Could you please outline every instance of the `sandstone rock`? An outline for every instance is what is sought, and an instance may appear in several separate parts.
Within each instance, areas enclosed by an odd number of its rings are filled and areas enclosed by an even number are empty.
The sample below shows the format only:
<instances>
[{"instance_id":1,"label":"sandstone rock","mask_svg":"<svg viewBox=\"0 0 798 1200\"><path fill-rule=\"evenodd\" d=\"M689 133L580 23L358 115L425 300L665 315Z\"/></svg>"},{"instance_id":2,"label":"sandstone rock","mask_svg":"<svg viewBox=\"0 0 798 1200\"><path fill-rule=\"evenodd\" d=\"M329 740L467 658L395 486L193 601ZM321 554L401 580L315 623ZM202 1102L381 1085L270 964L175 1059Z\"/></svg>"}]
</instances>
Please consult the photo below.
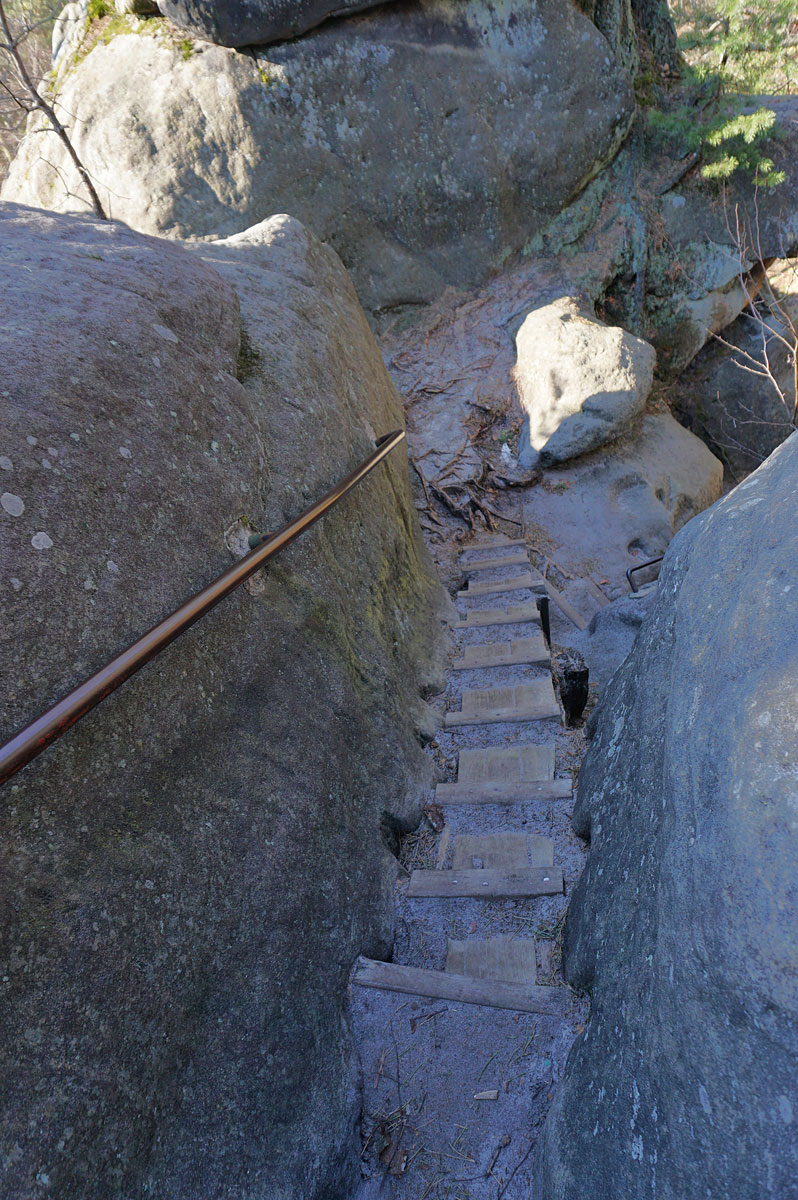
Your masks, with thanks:
<instances>
[{"instance_id":1,"label":"sandstone rock","mask_svg":"<svg viewBox=\"0 0 798 1200\"><path fill-rule=\"evenodd\" d=\"M359 1173L355 1136L358 1101L344 999L349 971L359 951L378 956L392 944L394 864L379 831L385 812L405 826L420 815L429 773L415 730L427 710L418 693L440 684L437 612L442 601L420 541L402 452L263 572L259 595L240 590L6 786L2 811L3 1017L0 1032L2 1191L7 1200L24 1200L40 1191L95 1200L147 1195L176 1197L266 1195L284 1200L348 1194ZM4 592L0 647L4 736L13 731L232 562L224 536L235 522L269 530L305 507L369 452L375 436L399 425L402 411L348 279L337 257L290 218L278 216L228 243L186 250L112 224L0 205L0 388L3 411L0 488L23 502L0 510L0 582Z\"/></svg>"},{"instance_id":2,"label":"sandstone rock","mask_svg":"<svg viewBox=\"0 0 798 1200\"><path fill-rule=\"evenodd\" d=\"M680 420L705 441L737 480L757 468L794 430L795 394L794 351L789 348L794 342L792 331L777 316L762 314L768 325L758 325L746 312L723 332L723 342L713 341L703 348L671 390L670 400ZM772 371L773 381L756 372Z\"/></svg>"},{"instance_id":3,"label":"sandstone rock","mask_svg":"<svg viewBox=\"0 0 798 1200\"><path fill-rule=\"evenodd\" d=\"M120 34L57 72L62 111L72 115L74 140L111 215L142 231L180 237L230 235L278 211L290 211L335 248L352 272L359 296L371 311L428 301L449 285L470 286L507 261L617 152L635 111L629 82L594 26L571 5L555 0L493 8L486 0L420 0L413 4L400 0L344 22L328 23L296 41L247 54L199 43L187 57L160 20L145 21L139 31ZM1 191L3 198L59 210L86 206L60 141L34 121Z\"/></svg>"},{"instance_id":4,"label":"sandstone rock","mask_svg":"<svg viewBox=\"0 0 798 1200\"><path fill-rule=\"evenodd\" d=\"M713 1200L734 1196L778 1200L795 1195L798 1027L796 845L795 696L798 685L798 595L794 575L798 537L793 519L798 468L798 436L792 436L748 480L679 534L668 552L653 611L605 696L593 741L580 773L574 828L592 838L588 864L571 900L565 938L565 978L592 994L592 1020L572 1050L541 1140L535 1196L547 1200L575 1200L589 1193L610 1200L670 1200L689 1192Z\"/></svg>"},{"instance_id":5,"label":"sandstone rock","mask_svg":"<svg viewBox=\"0 0 798 1200\"><path fill-rule=\"evenodd\" d=\"M582 455L620 436L644 407L652 385L656 354L649 344L618 327L603 325L582 303L568 296L532 311L523 322L516 338L517 354L515 377L525 417L520 458L522 466L532 462L536 450L540 466L546 466Z\"/></svg>"},{"instance_id":6,"label":"sandstone rock","mask_svg":"<svg viewBox=\"0 0 798 1200\"><path fill-rule=\"evenodd\" d=\"M53 64L57 64L60 58L67 59L77 52L85 34L88 22L88 0L71 0L60 11L53 25L51 44Z\"/></svg>"},{"instance_id":7,"label":"sandstone rock","mask_svg":"<svg viewBox=\"0 0 798 1200\"><path fill-rule=\"evenodd\" d=\"M613 584L626 588L625 572L630 566L663 553L677 529L720 497L723 478L722 465L701 441L663 411L640 417L626 436L592 453L547 471L541 483L524 494L523 516L528 526L557 531L559 543L553 554L558 564L577 576L590 574L596 563Z\"/></svg>"},{"instance_id":8,"label":"sandstone rock","mask_svg":"<svg viewBox=\"0 0 798 1200\"><path fill-rule=\"evenodd\" d=\"M658 350L658 369L675 377L689 364L713 333L719 332L735 320L748 301L738 275L763 261L794 257L798 251L798 156L794 139L798 121L798 101L794 96L744 97L743 112L765 105L776 113L780 136L765 148L786 176L786 183L774 189L756 191L752 180L738 172L719 196L693 175L661 196L658 219L647 249L644 327L647 336ZM624 322L632 328L633 320L629 313Z\"/></svg>"},{"instance_id":9,"label":"sandstone rock","mask_svg":"<svg viewBox=\"0 0 798 1200\"><path fill-rule=\"evenodd\" d=\"M359 12L386 0L247 0L243 3L226 0L159 0L159 6L163 14L176 24L189 30L195 35L227 47L237 47L268 43L283 39L296 37L330 17L337 17Z\"/></svg>"},{"instance_id":10,"label":"sandstone rock","mask_svg":"<svg viewBox=\"0 0 798 1200\"><path fill-rule=\"evenodd\" d=\"M120 15L131 14L140 16L152 14L158 12L158 7L153 0L114 0L116 12Z\"/></svg>"},{"instance_id":11,"label":"sandstone rock","mask_svg":"<svg viewBox=\"0 0 798 1200\"><path fill-rule=\"evenodd\" d=\"M642 625L655 599L656 589L618 598L597 611L591 620L587 630L576 635L572 640L573 645L580 650L589 668L591 681L602 692L615 672L629 655Z\"/></svg>"},{"instance_id":12,"label":"sandstone rock","mask_svg":"<svg viewBox=\"0 0 798 1200\"><path fill-rule=\"evenodd\" d=\"M674 70L679 68L679 56L676 32L667 5L657 0L576 0L580 7L593 21L607 39L619 60L634 74L639 69L641 48L644 56L650 56L659 67Z\"/></svg>"}]
</instances>

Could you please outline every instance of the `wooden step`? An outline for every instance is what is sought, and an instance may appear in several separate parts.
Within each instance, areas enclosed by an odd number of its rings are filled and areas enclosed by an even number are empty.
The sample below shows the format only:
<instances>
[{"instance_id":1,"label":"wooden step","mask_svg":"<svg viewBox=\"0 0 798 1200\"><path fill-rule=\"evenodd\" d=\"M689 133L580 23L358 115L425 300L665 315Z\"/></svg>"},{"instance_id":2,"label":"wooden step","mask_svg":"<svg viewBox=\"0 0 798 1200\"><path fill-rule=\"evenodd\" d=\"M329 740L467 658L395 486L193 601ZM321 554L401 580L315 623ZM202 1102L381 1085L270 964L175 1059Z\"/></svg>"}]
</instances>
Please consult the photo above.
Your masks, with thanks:
<instances>
[{"instance_id":1,"label":"wooden step","mask_svg":"<svg viewBox=\"0 0 798 1200\"><path fill-rule=\"evenodd\" d=\"M537 980L536 946L534 939L525 939L502 935L487 940L469 939L461 941L449 939L447 943L446 972L483 980L500 980L507 983L522 984L535 984Z\"/></svg>"},{"instance_id":2,"label":"wooden step","mask_svg":"<svg viewBox=\"0 0 798 1200\"><path fill-rule=\"evenodd\" d=\"M459 754L457 783L442 783L436 786L435 801L439 804L511 804L571 797L573 785L569 779L554 779L555 753L553 744L541 745L524 745L505 748L491 747L483 749L461 750Z\"/></svg>"},{"instance_id":3,"label":"wooden step","mask_svg":"<svg viewBox=\"0 0 798 1200\"><path fill-rule=\"evenodd\" d=\"M547 663L551 660L549 652L542 634L533 637L466 647L462 657L453 661L452 666L455 670L477 669L501 666Z\"/></svg>"},{"instance_id":4,"label":"wooden step","mask_svg":"<svg viewBox=\"0 0 798 1200\"><path fill-rule=\"evenodd\" d=\"M537 586L539 590L545 591L545 583L539 573L530 571L503 580L474 582L470 582L468 588L460 590L457 594L459 598L469 598L477 596L503 592L530 589Z\"/></svg>"},{"instance_id":5,"label":"wooden step","mask_svg":"<svg viewBox=\"0 0 798 1200\"><path fill-rule=\"evenodd\" d=\"M475 869L444 870L432 869L417 869L412 872L407 895L411 898L431 898L450 897L473 898L511 898L561 894L563 890L563 879L561 866L543 868L528 867L509 870Z\"/></svg>"},{"instance_id":6,"label":"wooden step","mask_svg":"<svg viewBox=\"0 0 798 1200\"><path fill-rule=\"evenodd\" d=\"M494 547L513 547L526 546L526 539L512 539L503 534L493 534L475 538L464 548L464 552L472 550L483 550L490 549Z\"/></svg>"},{"instance_id":7,"label":"wooden step","mask_svg":"<svg viewBox=\"0 0 798 1200\"><path fill-rule=\"evenodd\" d=\"M555 746L551 743L543 745L519 745L505 748L497 747L460 750L458 758L458 784L505 783L519 784L528 781L553 780L555 764Z\"/></svg>"},{"instance_id":8,"label":"wooden step","mask_svg":"<svg viewBox=\"0 0 798 1200\"><path fill-rule=\"evenodd\" d=\"M565 779L528 781L521 784L485 783L472 785L455 783L451 784L438 784L435 790L435 803L442 805L456 805L460 804L479 805L495 804L500 805L509 805L570 798L572 794L572 781Z\"/></svg>"},{"instance_id":9,"label":"wooden step","mask_svg":"<svg viewBox=\"0 0 798 1200\"><path fill-rule=\"evenodd\" d=\"M463 692L461 712L446 712L445 717L445 728L474 724L525 721L560 717L560 713L550 677L527 684L491 689L470 689Z\"/></svg>"},{"instance_id":10,"label":"wooden step","mask_svg":"<svg viewBox=\"0 0 798 1200\"><path fill-rule=\"evenodd\" d=\"M487 869L501 871L521 869L528 867L550 868L554 866L554 844L552 839L536 834L502 832L488 835L459 835L454 838L452 870Z\"/></svg>"},{"instance_id":11,"label":"wooden step","mask_svg":"<svg viewBox=\"0 0 798 1200\"><path fill-rule=\"evenodd\" d=\"M446 971L436 971L377 961L359 957L353 977L353 983L360 986L449 1001L468 1003L518 1011L560 1016L569 1012L571 1007L571 995L568 988L508 983L498 980L486 980Z\"/></svg>"},{"instance_id":12,"label":"wooden step","mask_svg":"<svg viewBox=\"0 0 798 1200\"><path fill-rule=\"evenodd\" d=\"M528 567L530 563L528 555L525 550L519 550L495 558L473 559L469 558L464 562L465 555L461 557L461 565L466 573L471 574L478 571L505 568L518 565L523 565Z\"/></svg>"},{"instance_id":13,"label":"wooden step","mask_svg":"<svg viewBox=\"0 0 798 1200\"><path fill-rule=\"evenodd\" d=\"M494 625L517 624L531 622L539 623L540 619L536 604L532 601L521 605L512 605L505 609L475 609L468 612L464 621L455 622L451 627L455 629L464 629L484 627Z\"/></svg>"}]
</instances>

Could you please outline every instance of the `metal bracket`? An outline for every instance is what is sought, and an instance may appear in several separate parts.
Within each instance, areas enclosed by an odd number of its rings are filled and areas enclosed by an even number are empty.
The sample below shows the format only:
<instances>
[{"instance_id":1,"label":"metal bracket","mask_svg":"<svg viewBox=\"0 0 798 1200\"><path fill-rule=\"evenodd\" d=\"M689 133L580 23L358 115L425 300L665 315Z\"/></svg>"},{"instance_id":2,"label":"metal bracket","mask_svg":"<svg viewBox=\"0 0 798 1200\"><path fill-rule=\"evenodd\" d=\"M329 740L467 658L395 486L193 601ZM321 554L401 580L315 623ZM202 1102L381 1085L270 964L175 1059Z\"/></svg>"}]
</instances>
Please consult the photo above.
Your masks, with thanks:
<instances>
[{"instance_id":1,"label":"metal bracket","mask_svg":"<svg viewBox=\"0 0 798 1200\"><path fill-rule=\"evenodd\" d=\"M634 582L632 577L635 573L655 565L663 561L664 555L661 555L646 562L635 566L626 571L626 577L632 592L637 594L638 588Z\"/></svg>"}]
</instances>

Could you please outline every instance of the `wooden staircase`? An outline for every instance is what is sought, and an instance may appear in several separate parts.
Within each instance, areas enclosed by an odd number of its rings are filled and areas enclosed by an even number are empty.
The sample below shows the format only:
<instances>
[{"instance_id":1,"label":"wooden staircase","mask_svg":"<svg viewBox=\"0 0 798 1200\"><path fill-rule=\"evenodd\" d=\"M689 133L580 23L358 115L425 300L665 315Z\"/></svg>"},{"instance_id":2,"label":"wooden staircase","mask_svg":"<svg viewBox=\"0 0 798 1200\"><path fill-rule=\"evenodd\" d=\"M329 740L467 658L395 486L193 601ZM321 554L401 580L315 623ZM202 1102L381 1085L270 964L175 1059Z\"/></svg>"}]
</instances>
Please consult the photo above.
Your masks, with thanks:
<instances>
[{"instance_id":1,"label":"wooden staircase","mask_svg":"<svg viewBox=\"0 0 798 1200\"><path fill-rule=\"evenodd\" d=\"M453 671L484 671L487 687L462 689L460 708L445 713L445 729L526 724L530 738L515 745L490 745L479 748L458 747L458 779L436 786L435 801L445 814L447 806L517 806L571 797L571 779L555 778L555 748L552 740L540 745L541 723L562 719L550 675L550 651L542 634L534 594L545 594L544 580L530 565L525 543L495 536L471 544L459 560L469 585L457 593L460 601L485 600L479 607L470 607L453 626L462 642L462 652L453 662ZM360 986L531 1013L559 1015L567 1011L571 995L566 987L538 986L534 939L503 935L486 939L448 939L445 970L430 970L403 964L359 959L352 982ZM520 898L530 900L564 892L563 870L554 862L554 842L543 833L524 830L519 819L517 831L460 833L453 837L448 820L441 833L437 868L412 870L407 892L408 899L443 903L477 899ZM528 670L529 681L490 686L491 676L510 667ZM495 626L497 632L486 643L484 631ZM507 595L508 604L496 606L496 597ZM525 567L521 574L499 574ZM482 578L490 570L499 577Z\"/></svg>"}]
</instances>

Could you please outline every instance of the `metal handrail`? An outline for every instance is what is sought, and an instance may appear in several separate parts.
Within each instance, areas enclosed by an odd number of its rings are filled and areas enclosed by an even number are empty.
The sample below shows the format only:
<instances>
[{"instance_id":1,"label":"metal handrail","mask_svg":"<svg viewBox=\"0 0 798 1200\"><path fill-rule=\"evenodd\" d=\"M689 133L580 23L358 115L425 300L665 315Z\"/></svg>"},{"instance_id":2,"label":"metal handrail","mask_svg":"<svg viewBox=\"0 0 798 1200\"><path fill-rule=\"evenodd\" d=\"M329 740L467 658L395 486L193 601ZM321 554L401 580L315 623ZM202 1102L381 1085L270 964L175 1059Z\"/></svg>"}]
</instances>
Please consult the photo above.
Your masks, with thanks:
<instances>
[{"instance_id":1,"label":"metal handrail","mask_svg":"<svg viewBox=\"0 0 798 1200\"><path fill-rule=\"evenodd\" d=\"M263 535L260 544L105 665L27 726L0 748L0 787L4 783L179 636L320 518L370 473L405 437L405 432L401 430L383 436L375 443L376 449L349 474L310 508L276 532Z\"/></svg>"},{"instance_id":2,"label":"metal handrail","mask_svg":"<svg viewBox=\"0 0 798 1200\"><path fill-rule=\"evenodd\" d=\"M636 573L647 568L657 565L663 561L665 555L661 555L635 566L627 570L626 575L627 580L631 589L634 594L638 593L638 588L632 577Z\"/></svg>"}]
</instances>

